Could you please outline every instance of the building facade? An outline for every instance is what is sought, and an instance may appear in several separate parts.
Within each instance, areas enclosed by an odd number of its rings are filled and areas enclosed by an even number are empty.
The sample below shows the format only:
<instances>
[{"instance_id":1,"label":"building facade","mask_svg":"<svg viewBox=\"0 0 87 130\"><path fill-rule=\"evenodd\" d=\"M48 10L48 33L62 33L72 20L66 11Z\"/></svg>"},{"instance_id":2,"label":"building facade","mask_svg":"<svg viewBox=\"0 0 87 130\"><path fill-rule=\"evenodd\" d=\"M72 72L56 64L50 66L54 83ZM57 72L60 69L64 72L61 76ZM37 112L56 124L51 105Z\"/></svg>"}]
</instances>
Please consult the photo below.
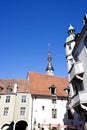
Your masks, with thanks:
<instances>
[{"instance_id":1,"label":"building facade","mask_svg":"<svg viewBox=\"0 0 87 130\"><path fill-rule=\"evenodd\" d=\"M81 115L85 122L85 129L87 129L87 13L84 17L84 21L83 19L84 25L80 33L79 34L75 34L75 30L70 24L70 27L68 31L68 35L69 34L67 38L64 46L65 46L66 53L66 57L68 70L69 86L69 95L71 99L71 103L73 108Z\"/></svg>"},{"instance_id":2,"label":"building facade","mask_svg":"<svg viewBox=\"0 0 87 130\"><path fill-rule=\"evenodd\" d=\"M17 79L13 80L6 79L8 80L0 80L0 87L2 88L0 92L0 129L4 130L8 128L9 127L13 127L13 130L20 130L18 129L25 130L51 130L64 129L70 126L71 128L73 125L74 129L76 125L77 126L79 130L79 126L81 126L81 130L84 123L82 120L79 120L80 117L74 111L74 114L71 113L71 108L68 103L67 100L67 95L65 91L64 90L68 85L68 79L51 75L42 74L33 72L29 72L26 80L19 80Z\"/></svg>"},{"instance_id":3,"label":"building facade","mask_svg":"<svg viewBox=\"0 0 87 130\"><path fill-rule=\"evenodd\" d=\"M75 129L82 130L83 128L84 123L80 116L73 110L68 101L68 97L65 91L65 89L69 84L69 82L67 78L60 77L56 76L54 76L54 69L52 65L52 62L51 53L49 50L48 55L48 64L46 70L46 74L42 74L33 72L29 72L26 79L25 80L15 79L0 79L0 129L3 130L7 130L5 129L12 130L54 130Z\"/></svg>"},{"instance_id":4,"label":"building facade","mask_svg":"<svg viewBox=\"0 0 87 130\"><path fill-rule=\"evenodd\" d=\"M36 130L40 128L40 129L44 129L46 130L55 128L56 130L57 128L57 127L61 126L61 128L64 128L64 122L65 118L64 116L67 112L66 106L67 102L67 98L66 94L63 89L65 88L63 87L68 85L68 81L67 79L54 76L50 75L46 75L37 73L29 73L30 81L30 85L34 87L32 89L31 87L32 104L32 129L36 129ZM68 118L66 118L67 122L68 125ZM61 84L62 83L64 84Z\"/></svg>"},{"instance_id":5,"label":"building facade","mask_svg":"<svg viewBox=\"0 0 87 130\"><path fill-rule=\"evenodd\" d=\"M18 80L14 79L16 80L0 80L0 89L1 87L0 96L0 130L1 128L3 129L7 129L9 127L13 127L14 130L18 130L19 128L22 129L23 127L29 129L30 129L31 120L30 120L31 115L29 114L31 114L30 109L30 98L31 98L29 90L29 84L27 80Z\"/></svg>"}]
</instances>

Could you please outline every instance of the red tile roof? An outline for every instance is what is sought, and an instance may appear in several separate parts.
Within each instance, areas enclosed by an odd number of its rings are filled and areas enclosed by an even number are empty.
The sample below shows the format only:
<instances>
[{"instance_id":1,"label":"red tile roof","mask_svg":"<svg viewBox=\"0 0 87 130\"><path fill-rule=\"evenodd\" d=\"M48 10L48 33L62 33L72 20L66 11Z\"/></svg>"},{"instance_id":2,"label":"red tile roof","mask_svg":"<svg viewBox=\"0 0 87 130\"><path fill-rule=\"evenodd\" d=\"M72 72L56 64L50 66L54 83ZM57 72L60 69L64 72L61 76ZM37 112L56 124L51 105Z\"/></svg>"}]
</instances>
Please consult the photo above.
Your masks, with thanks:
<instances>
[{"instance_id":1,"label":"red tile roof","mask_svg":"<svg viewBox=\"0 0 87 130\"><path fill-rule=\"evenodd\" d=\"M6 93L7 92L7 88L10 87L12 89L11 93L13 93L14 88L14 84L17 83L18 89L17 93L18 92L29 92L29 81L27 80L13 79L4 79L6 80L2 79L0 81L0 86L2 89L2 91L0 93Z\"/></svg>"},{"instance_id":2,"label":"red tile roof","mask_svg":"<svg viewBox=\"0 0 87 130\"><path fill-rule=\"evenodd\" d=\"M29 75L29 82L30 90L32 94L45 95L50 95L49 87L53 85L57 86L56 87L58 97L59 96L67 96L64 90L64 87L65 89L68 85L68 80L69 79L65 78L54 76L42 74L39 73L29 72L28 77Z\"/></svg>"},{"instance_id":3,"label":"red tile roof","mask_svg":"<svg viewBox=\"0 0 87 130\"><path fill-rule=\"evenodd\" d=\"M56 91L58 96L67 96L64 90L64 87L65 89L68 85L68 80L69 79L65 78L54 76L43 74L33 72L29 72L28 74L28 78L24 80L16 79L5 79L7 80L1 79L0 82L0 86L1 90L0 94L1 92L2 94L7 92L8 85L12 90L11 93L13 93L14 85L16 83L17 83L18 89L17 93L18 92L31 92L31 94L42 95L51 95L49 88L50 86L55 85L56 87Z\"/></svg>"}]
</instances>

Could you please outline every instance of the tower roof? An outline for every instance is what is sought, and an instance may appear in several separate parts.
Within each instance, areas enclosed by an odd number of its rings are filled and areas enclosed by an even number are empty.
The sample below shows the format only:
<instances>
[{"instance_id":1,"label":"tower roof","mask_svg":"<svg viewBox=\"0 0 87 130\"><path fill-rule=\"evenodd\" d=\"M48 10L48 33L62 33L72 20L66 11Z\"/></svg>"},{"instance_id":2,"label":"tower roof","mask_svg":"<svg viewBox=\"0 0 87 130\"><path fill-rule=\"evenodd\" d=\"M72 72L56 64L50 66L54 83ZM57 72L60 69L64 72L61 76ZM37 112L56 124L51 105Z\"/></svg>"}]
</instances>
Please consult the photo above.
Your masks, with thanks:
<instances>
[{"instance_id":1,"label":"tower roof","mask_svg":"<svg viewBox=\"0 0 87 130\"><path fill-rule=\"evenodd\" d=\"M51 51L48 51L48 64L46 68L46 74L50 75L54 75L54 69L52 65L52 62Z\"/></svg>"},{"instance_id":2,"label":"tower roof","mask_svg":"<svg viewBox=\"0 0 87 130\"><path fill-rule=\"evenodd\" d=\"M66 39L66 43L71 41L75 39L75 31L74 27L70 24L68 31L68 37Z\"/></svg>"},{"instance_id":3,"label":"tower roof","mask_svg":"<svg viewBox=\"0 0 87 130\"><path fill-rule=\"evenodd\" d=\"M74 28L70 23L70 25L68 30L76 30Z\"/></svg>"}]
</instances>

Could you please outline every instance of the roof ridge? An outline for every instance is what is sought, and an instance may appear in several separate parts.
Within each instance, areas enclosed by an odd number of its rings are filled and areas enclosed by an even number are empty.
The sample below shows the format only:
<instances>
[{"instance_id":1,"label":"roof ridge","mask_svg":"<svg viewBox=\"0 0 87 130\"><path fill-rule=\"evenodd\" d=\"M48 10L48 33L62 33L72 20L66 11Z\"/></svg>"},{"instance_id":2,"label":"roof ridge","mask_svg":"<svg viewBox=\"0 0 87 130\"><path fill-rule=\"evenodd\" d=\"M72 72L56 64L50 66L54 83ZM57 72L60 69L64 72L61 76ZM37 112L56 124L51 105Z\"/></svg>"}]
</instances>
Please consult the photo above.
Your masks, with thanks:
<instances>
[{"instance_id":1,"label":"roof ridge","mask_svg":"<svg viewBox=\"0 0 87 130\"><path fill-rule=\"evenodd\" d=\"M41 73L35 72L31 72L30 70L29 75L30 73L34 74L38 74L43 75L49 77L55 77L59 78L68 79L68 78L60 76L54 75L49 75Z\"/></svg>"}]
</instances>

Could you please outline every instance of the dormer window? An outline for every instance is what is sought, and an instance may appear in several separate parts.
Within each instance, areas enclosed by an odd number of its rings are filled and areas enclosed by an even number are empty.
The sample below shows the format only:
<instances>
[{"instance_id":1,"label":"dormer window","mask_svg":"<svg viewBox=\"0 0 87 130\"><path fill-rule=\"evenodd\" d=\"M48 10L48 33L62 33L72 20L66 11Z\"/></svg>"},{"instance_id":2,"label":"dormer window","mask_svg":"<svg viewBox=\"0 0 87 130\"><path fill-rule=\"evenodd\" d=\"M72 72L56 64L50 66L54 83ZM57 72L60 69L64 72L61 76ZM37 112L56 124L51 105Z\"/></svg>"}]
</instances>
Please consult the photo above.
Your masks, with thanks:
<instances>
[{"instance_id":1,"label":"dormer window","mask_svg":"<svg viewBox=\"0 0 87 130\"><path fill-rule=\"evenodd\" d=\"M55 88L53 88L55 87L51 88L51 94L53 94L54 96L55 92Z\"/></svg>"},{"instance_id":2,"label":"dormer window","mask_svg":"<svg viewBox=\"0 0 87 130\"><path fill-rule=\"evenodd\" d=\"M53 86L49 87L51 94L52 95L56 95L56 86L55 85L51 85Z\"/></svg>"},{"instance_id":3,"label":"dormer window","mask_svg":"<svg viewBox=\"0 0 87 130\"><path fill-rule=\"evenodd\" d=\"M3 89L4 88L0 86L0 93Z\"/></svg>"},{"instance_id":4,"label":"dormer window","mask_svg":"<svg viewBox=\"0 0 87 130\"><path fill-rule=\"evenodd\" d=\"M12 89L9 85L7 88L7 93L9 93L13 90Z\"/></svg>"}]
</instances>

